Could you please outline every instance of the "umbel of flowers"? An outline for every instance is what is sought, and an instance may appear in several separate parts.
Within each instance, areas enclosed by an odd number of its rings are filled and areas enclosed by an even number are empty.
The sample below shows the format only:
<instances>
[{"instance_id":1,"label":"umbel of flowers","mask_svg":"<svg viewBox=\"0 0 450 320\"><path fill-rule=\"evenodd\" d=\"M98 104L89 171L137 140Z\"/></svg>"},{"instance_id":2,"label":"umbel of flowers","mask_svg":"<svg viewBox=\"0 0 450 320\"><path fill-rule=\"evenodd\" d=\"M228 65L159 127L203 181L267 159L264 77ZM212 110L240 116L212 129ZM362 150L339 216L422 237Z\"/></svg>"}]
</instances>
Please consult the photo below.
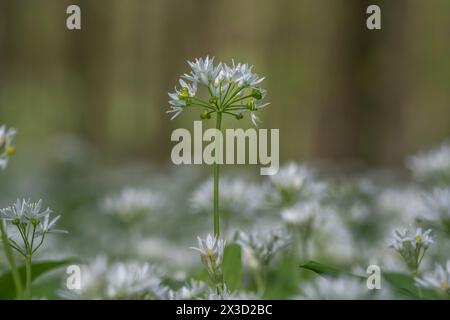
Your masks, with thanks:
<instances>
[{"instance_id":1,"label":"umbel of flowers","mask_svg":"<svg viewBox=\"0 0 450 320\"><path fill-rule=\"evenodd\" d=\"M32 263L33 256L43 244L47 234L54 233L66 233L66 231L54 229L57 222L61 216L51 217L52 211L48 208L42 211L42 199L35 203L24 199L17 199L16 204L0 210L0 219L3 226L3 233L7 238L5 245L8 245L17 252L24 258L26 270L25 291L22 298L31 299Z\"/></svg>"}]
</instances>

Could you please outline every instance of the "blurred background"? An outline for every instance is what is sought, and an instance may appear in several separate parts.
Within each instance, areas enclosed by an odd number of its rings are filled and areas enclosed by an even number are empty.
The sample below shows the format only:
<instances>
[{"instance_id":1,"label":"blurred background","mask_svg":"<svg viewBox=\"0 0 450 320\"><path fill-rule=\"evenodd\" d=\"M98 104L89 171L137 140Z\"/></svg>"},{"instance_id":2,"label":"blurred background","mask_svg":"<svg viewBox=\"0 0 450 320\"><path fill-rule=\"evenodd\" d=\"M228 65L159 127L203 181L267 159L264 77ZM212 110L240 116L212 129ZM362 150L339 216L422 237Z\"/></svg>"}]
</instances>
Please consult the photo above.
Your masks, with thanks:
<instances>
[{"instance_id":1,"label":"blurred background","mask_svg":"<svg viewBox=\"0 0 450 320\"><path fill-rule=\"evenodd\" d=\"M89 145L105 160L139 159L162 165L170 160L170 134L175 127L190 127L198 115L185 114L171 122L167 114L167 93L173 89L179 75L188 70L186 60L208 55L215 56L217 60L229 62L233 59L254 64L256 73L268 77L264 83L271 106L262 113L264 127L281 129L280 160L320 160L337 164L358 164L374 166L399 165L405 156L446 140L450 133L450 2L446 0L421 1L417 0L379 1L352 0L338 1L316 0L279 1L257 0L238 1L166 0L26 1L0 0L0 122L19 128L18 151L33 149L33 159L41 157L43 153L35 152L47 146L54 149L55 136L71 137ZM382 31L366 30L366 7L371 4L379 4L382 10ZM65 28L68 4L79 4L82 12L82 31L70 31Z\"/></svg>"},{"instance_id":2,"label":"blurred background","mask_svg":"<svg viewBox=\"0 0 450 320\"><path fill-rule=\"evenodd\" d=\"M12 203L19 197L44 200L44 205L63 215L59 226L70 231L69 236L50 238L42 255L47 257L74 256L89 259L101 253L111 258L164 262L165 268L184 272L183 281L200 268L200 261L189 247L195 244L195 236L206 234L212 227L210 168L203 166L176 166L172 164L170 135L175 128L191 128L199 114L188 111L170 122L167 92L173 91L180 75L189 71L186 61L209 55L229 64L233 60L253 64L255 73L267 77L262 86L267 89L270 106L261 112L262 128L280 128L280 162L306 163L328 172L318 178L314 194L330 197L337 208L332 210L342 222L331 221L329 229L322 227L323 237L314 256L319 261L341 261L365 264L374 257L384 257L370 251L385 247L385 234L392 225L414 221L409 216L417 211L421 185L411 187L405 161L409 156L449 142L450 135L450 0L404 0L388 1L366 0L175 0L0 0L0 123L19 130L15 141L16 153L5 170L0 172L0 209ZM262 196L276 194L271 178L287 184L310 175L308 170L291 164L280 176L259 177L259 166L224 166L222 173L221 210L230 210L231 222L222 234L229 235L237 228L246 230L258 224L272 227L283 223L278 208L269 207ZM298 264L295 256L283 265L273 283L281 283L270 297L287 297L298 291L295 271ZM449 146L419 162L419 167L438 167L448 179ZM366 28L366 9L371 3L381 6L382 30L370 31ZM82 30L69 31L66 27L66 7L71 4L80 5ZM124 222L121 213L135 210L136 205L142 220ZM225 126L252 126L248 119L225 122ZM386 202L404 215L399 218L390 211L378 207ZM342 173L357 176L354 181L338 181ZM448 246L441 245L437 251L448 254ZM357 173L369 173L362 180ZM52 288L61 286L57 279ZM7 267L0 261L0 271ZM49 297L47 288L42 295Z\"/></svg>"}]
</instances>

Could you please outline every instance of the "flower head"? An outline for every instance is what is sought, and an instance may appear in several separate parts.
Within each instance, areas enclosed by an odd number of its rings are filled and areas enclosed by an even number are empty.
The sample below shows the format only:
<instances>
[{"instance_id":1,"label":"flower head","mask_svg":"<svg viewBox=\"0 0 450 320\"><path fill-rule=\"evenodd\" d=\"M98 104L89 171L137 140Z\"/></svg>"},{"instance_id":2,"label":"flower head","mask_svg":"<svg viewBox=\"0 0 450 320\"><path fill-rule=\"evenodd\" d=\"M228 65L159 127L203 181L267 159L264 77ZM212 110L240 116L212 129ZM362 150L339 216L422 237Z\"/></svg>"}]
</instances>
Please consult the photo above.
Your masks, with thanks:
<instances>
[{"instance_id":1,"label":"flower head","mask_svg":"<svg viewBox=\"0 0 450 320\"><path fill-rule=\"evenodd\" d=\"M222 214L225 218L230 215L234 215L248 218L254 216L258 209L260 209L264 194L261 187L257 186L256 184L250 183L242 179L230 179L226 177L219 181L220 190L226 190L221 195L222 204L221 209ZM214 196L213 179L208 180L195 190L190 201L193 211L197 213L211 212L213 209L213 200Z\"/></svg>"},{"instance_id":2,"label":"flower head","mask_svg":"<svg viewBox=\"0 0 450 320\"><path fill-rule=\"evenodd\" d=\"M198 243L198 247L192 247L190 248L199 252L200 252L202 262L205 266L208 272L210 277L215 284L222 284L222 266L224 250L226 242L222 239L214 237L209 233L205 239L197 237Z\"/></svg>"},{"instance_id":3,"label":"flower head","mask_svg":"<svg viewBox=\"0 0 450 320\"><path fill-rule=\"evenodd\" d=\"M146 263L128 262L130 263L118 263L114 264L110 267L106 276L106 280L107 284L106 289L106 294L108 298L113 298L113 299L134 297L139 298L150 298L154 299L163 298L167 292L167 288L161 285L160 272L153 266Z\"/></svg>"},{"instance_id":4,"label":"flower head","mask_svg":"<svg viewBox=\"0 0 450 320\"><path fill-rule=\"evenodd\" d=\"M264 230L256 231L249 233L240 232L239 237L238 243L242 245L245 250L259 263L259 267L267 266L276 253L281 250L285 248L290 244L291 238L286 232L281 229L273 229L269 231Z\"/></svg>"},{"instance_id":5,"label":"flower head","mask_svg":"<svg viewBox=\"0 0 450 320\"><path fill-rule=\"evenodd\" d=\"M199 281L198 281L191 279L191 281L177 290L175 291L171 290L168 295L170 300L191 300L199 298L205 293L207 287L205 282Z\"/></svg>"},{"instance_id":6,"label":"flower head","mask_svg":"<svg viewBox=\"0 0 450 320\"><path fill-rule=\"evenodd\" d=\"M131 223L135 222L145 214L149 213L153 213L161 209L164 201L159 194L157 194L151 190L147 189L127 187L125 188L117 195L108 196L102 201L101 206L106 213L114 214L127 223Z\"/></svg>"},{"instance_id":7,"label":"flower head","mask_svg":"<svg viewBox=\"0 0 450 320\"><path fill-rule=\"evenodd\" d=\"M286 224L290 226L299 227L307 227L311 226L318 216L320 211L320 208L317 202L310 201L308 202L301 202L294 206L284 209L281 213L281 217Z\"/></svg>"},{"instance_id":8,"label":"flower head","mask_svg":"<svg viewBox=\"0 0 450 320\"><path fill-rule=\"evenodd\" d=\"M450 225L450 188L435 188L430 194L426 194L424 198L425 209L424 210L424 216L434 221L442 222L447 225Z\"/></svg>"},{"instance_id":9,"label":"flower head","mask_svg":"<svg viewBox=\"0 0 450 320\"><path fill-rule=\"evenodd\" d=\"M49 209L41 210L42 206L42 200L35 202L23 199L17 199L15 204L0 210L0 218L6 226L5 231L6 229L11 240L12 247L22 253L33 254L42 244L47 233L67 233L67 231L55 229L55 226L60 217L59 215L53 218L49 217L53 211ZM19 235L22 241L22 245L16 241ZM17 231L14 234L11 230Z\"/></svg>"},{"instance_id":10,"label":"flower head","mask_svg":"<svg viewBox=\"0 0 450 320\"><path fill-rule=\"evenodd\" d=\"M12 144L14 138L17 133L16 129L12 128L7 129L5 125L1 125L3 126L0 126L0 167L1 169L5 169L8 163L8 158L15 154L15 148Z\"/></svg>"},{"instance_id":11,"label":"flower head","mask_svg":"<svg viewBox=\"0 0 450 320\"><path fill-rule=\"evenodd\" d=\"M436 264L434 271L424 273L423 276L415 278L416 285L423 288L430 289L435 291L444 293L450 297L450 260L446 263L445 267L441 265Z\"/></svg>"},{"instance_id":12,"label":"flower head","mask_svg":"<svg viewBox=\"0 0 450 320\"><path fill-rule=\"evenodd\" d=\"M256 115L257 111L268 105L268 103L261 103L266 95L266 91L258 86L265 79L260 77L252 71L253 66L246 64L232 62L231 66L224 63L214 64L214 59L207 56L205 59L199 58L192 62L188 61L191 71L183 75L179 80L180 88L176 87L174 92L169 93L170 100L169 101L170 109L166 112L174 114L172 119L176 117L187 108L202 108L201 119L209 119L213 113L227 114L233 116L237 119L242 119L245 113L250 113L250 118L255 126L259 121ZM200 87L204 87L205 95L200 94L199 90Z\"/></svg>"},{"instance_id":13,"label":"flower head","mask_svg":"<svg viewBox=\"0 0 450 320\"><path fill-rule=\"evenodd\" d=\"M444 144L439 147L430 151L424 152L412 157L408 161L408 166L412 171L415 177L420 180L446 181L450 181L450 144Z\"/></svg>"},{"instance_id":14,"label":"flower head","mask_svg":"<svg viewBox=\"0 0 450 320\"><path fill-rule=\"evenodd\" d=\"M414 230L410 229L406 229L396 229L388 243L390 247L394 249L400 254L411 271L415 273L417 271L426 251L433 242L433 240L429 233L433 230L429 229L423 232L421 228L418 228Z\"/></svg>"}]
</instances>

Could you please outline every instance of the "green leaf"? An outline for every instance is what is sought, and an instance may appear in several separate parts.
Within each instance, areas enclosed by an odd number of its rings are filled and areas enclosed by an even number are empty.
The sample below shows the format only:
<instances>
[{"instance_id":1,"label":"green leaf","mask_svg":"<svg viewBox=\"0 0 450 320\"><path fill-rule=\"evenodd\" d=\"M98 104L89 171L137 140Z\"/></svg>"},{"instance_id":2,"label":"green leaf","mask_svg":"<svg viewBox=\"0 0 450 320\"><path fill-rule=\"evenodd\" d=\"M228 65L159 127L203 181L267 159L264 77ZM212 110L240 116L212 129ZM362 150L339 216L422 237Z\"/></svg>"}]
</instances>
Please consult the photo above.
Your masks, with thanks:
<instances>
[{"instance_id":1,"label":"green leaf","mask_svg":"<svg viewBox=\"0 0 450 320\"><path fill-rule=\"evenodd\" d=\"M223 274L225 283L230 290L239 290L241 286L242 272L241 247L235 243L227 245L224 251L223 264Z\"/></svg>"},{"instance_id":2,"label":"green leaf","mask_svg":"<svg viewBox=\"0 0 450 320\"><path fill-rule=\"evenodd\" d=\"M299 266L301 267L301 268L309 270L314 272L320 275L330 276L333 277L337 277L341 275L345 275L359 278L363 278L363 277L356 275L342 269L332 266L327 265L314 261L310 261L306 263Z\"/></svg>"},{"instance_id":3,"label":"green leaf","mask_svg":"<svg viewBox=\"0 0 450 320\"><path fill-rule=\"evenodd\" d=\"M36 262L32 264L32 282L38 278L44 274L50 271L55 269L75 262L75 259L64 259L66 260L52 261L44 261ZM1 274L0 277L0 299L15 299L15 288L11 271ZM25 266L19 266L18 269L22 279L25 279Z\"/></svg>"},{"instance_id":4,"label":"green leaf","mask_svg":"<svg viewBox=\"0 0 450 320\"><path fill-rule=\"evenodd\" d=\"M263 297L265 299L287 299L298 293L301 273L299 269L297 268L298 264L298 260L293 257L286 256L284 259L280 260L278 264L268 273L267 281L266 290Z\"/></svg>"}]
</instances>

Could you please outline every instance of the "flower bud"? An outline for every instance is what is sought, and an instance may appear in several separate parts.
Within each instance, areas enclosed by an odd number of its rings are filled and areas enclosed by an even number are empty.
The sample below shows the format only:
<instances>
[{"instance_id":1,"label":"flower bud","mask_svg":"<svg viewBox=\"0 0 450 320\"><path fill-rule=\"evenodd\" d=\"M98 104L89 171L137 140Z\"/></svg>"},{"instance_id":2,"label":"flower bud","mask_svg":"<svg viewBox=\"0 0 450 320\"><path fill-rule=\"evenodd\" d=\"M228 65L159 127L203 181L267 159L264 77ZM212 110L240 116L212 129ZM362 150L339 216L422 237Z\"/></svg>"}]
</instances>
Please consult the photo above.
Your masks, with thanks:
<instances>
[{"instance_id":1,"label":"flower bud","mask_svg":"<svg viewBox=\"0 0 450 320\"><path fill-rule=\"evenodd\" d=\"M200 116L201 119L210 119L211 117L210 112L206 109L204 110L203 110Z\"/></svg>"},{"instance_id":2,"label":"flower bud","mask_svg":"<svg viewBox=\"0 0 450 320\"><path fill-rule=\"evenodd\" d=\"M241 113L239 113L235 115L236 119L239 120L243 118L243 114Z\"/></svg>"},{"instance_id":3,"label":"flower bud","mask_svg":"<svg viewBox=\"0 0 450 320\"><path fill-rule=\"evenodd\" d=\"M254 111L256 110L254 100L249 100L246 104L246 108L250 110L250 111Z\"/></svg>"},{"instance_id":4,"label":"flower bud","mask_svg":"<svg viewBox=\"0 0 450 320\"><path fill-rule=\"evenodd\" d=\"M251 96L257 100L261 100L262 98L262 93L259 89L255 88L252 91L252 92Z\"/></svg>"},{"instance_id":5,"label":"flower bud","mask_svg":"<svg viewBox=\"0 0 450 320\"><path fill-rule=\"evenodd\" d=\"M11 146L7 146L5 149L6 154L9 156L11 156L15 154L15 147Z\"/></svg>"}]
</instances>

